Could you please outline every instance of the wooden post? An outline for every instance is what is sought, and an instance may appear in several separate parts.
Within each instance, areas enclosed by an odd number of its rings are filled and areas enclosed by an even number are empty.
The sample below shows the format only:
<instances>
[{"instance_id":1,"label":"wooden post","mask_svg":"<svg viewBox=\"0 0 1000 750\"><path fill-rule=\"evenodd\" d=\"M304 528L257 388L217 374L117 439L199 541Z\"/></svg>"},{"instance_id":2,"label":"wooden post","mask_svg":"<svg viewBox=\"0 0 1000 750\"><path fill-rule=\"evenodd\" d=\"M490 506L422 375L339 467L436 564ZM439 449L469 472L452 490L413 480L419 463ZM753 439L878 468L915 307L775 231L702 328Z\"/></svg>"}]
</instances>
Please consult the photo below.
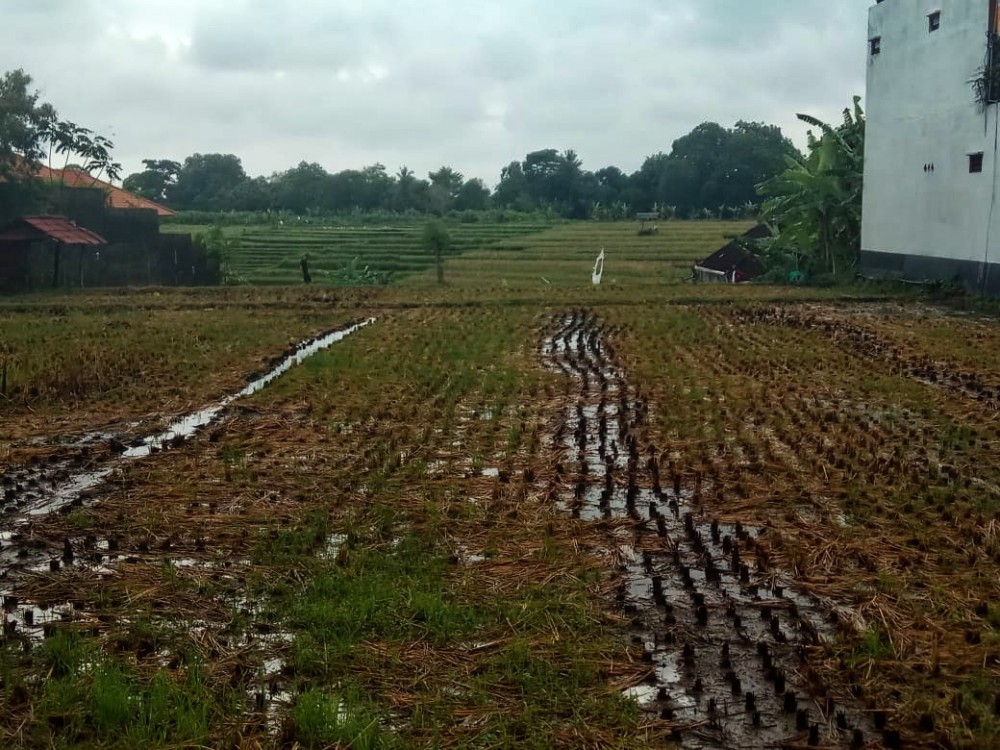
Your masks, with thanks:
<instances>
[{"instance_id":1,"label":"wooden post","mask_svg":"<svg viewBox=\"0 0 1000 750\"><path fill-rule=\"evenodd\" d=\"M54 246L54 260L53 269L52 288L58 288L59 277L60 255L61 244L55 241Z\"/></svg>"}]
</instances>

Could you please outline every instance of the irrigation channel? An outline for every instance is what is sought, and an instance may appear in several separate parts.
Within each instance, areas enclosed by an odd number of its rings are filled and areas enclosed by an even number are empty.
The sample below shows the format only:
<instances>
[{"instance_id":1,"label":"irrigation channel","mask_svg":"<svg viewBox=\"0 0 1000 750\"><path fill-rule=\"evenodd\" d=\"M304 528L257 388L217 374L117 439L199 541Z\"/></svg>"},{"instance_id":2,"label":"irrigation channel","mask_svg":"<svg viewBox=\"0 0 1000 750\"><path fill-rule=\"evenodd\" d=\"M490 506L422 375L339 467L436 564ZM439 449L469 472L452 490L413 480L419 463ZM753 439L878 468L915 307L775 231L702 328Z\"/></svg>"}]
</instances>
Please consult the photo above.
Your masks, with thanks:
<instances>
[{"instance_id":1,"label":"irrigation channel","mask_svg":"<svg viewBox=\"0 0 1000 750\"><path fill-rule=\"evenodd\" d=\"M32 534L32 522L55 512L66 512L93 502L99 497L106 482L127 465L179 446L204 428L219 421L237 400L257 393L294 366L374 322L370 317L303 342L282 354L268 371L253 378L246 387L202 409L175 419L166 429L126 443L115 433L96 432L74 440L61 441L61 449L48 462L13 468L0 476L0 587L2 634L18 634L35 641L43 638L50 624L72 617L72 606L39 609L33 603L20 600L15 591L17 572L57 571L62 567L102 569L120 559L114 538L98 539L96 535L65 539L61 548L56 549Z\"/></svg>"},{"instance_id":2,"label":"irrigation channel","mask_svg":"<svg viewBox=\"0 0 1000 750\"><path fill-rule=\"evenodd\" d=\"M606 525L619 575L615 600L631 624L632 634L650 668L647 683L629 691L644 711L672 723L679 746L692 750L795 747L859 748L900 746L899 732L886 727L886 715L826 686L808 663L844 622L836 607L807 595L790 576L770 566L763 539L767 529L719 522L701 502L707 488L695 476L692 487L653 447L640 445L637 435L649 409L628 383L599 320L586 311L557 318L555 333L544 341L542 354L548 366L574 381L578 397L557 422L554 437L566 491L559 496L565 511L580 519Z\"/></svg>"}]
</instances>

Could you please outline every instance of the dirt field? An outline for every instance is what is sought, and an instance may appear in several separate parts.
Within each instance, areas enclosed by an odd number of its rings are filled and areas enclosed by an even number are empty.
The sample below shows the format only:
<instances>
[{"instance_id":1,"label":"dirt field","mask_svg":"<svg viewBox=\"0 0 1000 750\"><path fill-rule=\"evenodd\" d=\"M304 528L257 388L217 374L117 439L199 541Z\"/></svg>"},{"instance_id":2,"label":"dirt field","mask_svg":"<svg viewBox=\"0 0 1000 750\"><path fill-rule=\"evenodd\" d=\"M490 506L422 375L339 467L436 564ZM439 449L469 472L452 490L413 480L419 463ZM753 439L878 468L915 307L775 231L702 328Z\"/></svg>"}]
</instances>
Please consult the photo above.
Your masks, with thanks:
<instances>
[{"instance_id":1,"label":"dirt field","mask_svg":"<svg viewBox=\"0 0 1000 750\"><path fill-rule=\"evenodd\" d=\"M995 747L1000 745L1000 373L1000 325L993 319L918 300L762 287L735 290L656 282L589 288L589 263L575 285L555 257L552 289L534 277L545 274L543 252L529 274L491 285L469 256L454 262L454 283L440 290L422 276L397 289L151 291L5 300L0 307L9 378L0 410L0 579L4 624L0 658L0 745L14 747L686 747ZM252 394L239 391L296 356L304 360ZM314 355L296 347L338 330L344 335Z\"/></svg>"}]
</instances>

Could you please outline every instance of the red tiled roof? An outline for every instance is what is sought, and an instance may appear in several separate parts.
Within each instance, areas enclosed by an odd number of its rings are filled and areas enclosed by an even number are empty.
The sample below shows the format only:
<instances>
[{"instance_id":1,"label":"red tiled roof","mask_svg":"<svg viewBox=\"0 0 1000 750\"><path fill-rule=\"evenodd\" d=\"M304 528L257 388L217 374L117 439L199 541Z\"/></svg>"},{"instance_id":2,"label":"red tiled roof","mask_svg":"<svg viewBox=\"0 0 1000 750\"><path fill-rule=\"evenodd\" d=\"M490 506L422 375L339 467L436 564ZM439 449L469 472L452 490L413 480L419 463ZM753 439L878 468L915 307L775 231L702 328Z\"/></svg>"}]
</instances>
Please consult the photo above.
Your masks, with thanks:
<instances>
[{"instance_id":1,"label":"red tiled roof","mask_svg":"<svg viewBox=\"0 0 1000 750\"><path fill-rule=\"evenodd\" d=\"M101 236L91 231L78 226L68 218L60 216L30 216L20 218L6 228L0 231L0 240L17 240L34 239L32 235L43 234L64 244L77 245L103 245L108 243Z\"/></svg>"},{"instance_id":2,"label":"red tiled roof","mask_svg":"<svg viewBox=\"0 0 1000 750\"><path fill-rule=\"evenodd\" d=\"M141 198L111 184L97 179L77 168L54 169L41 165L36 176L43 181L56 182L61 182L69 188L98 188L104 190L108 196L108 205L113 208L138 209L155 209L161 218L175 215L174 211L156 202Z\"/></svg>"}]
</instances>

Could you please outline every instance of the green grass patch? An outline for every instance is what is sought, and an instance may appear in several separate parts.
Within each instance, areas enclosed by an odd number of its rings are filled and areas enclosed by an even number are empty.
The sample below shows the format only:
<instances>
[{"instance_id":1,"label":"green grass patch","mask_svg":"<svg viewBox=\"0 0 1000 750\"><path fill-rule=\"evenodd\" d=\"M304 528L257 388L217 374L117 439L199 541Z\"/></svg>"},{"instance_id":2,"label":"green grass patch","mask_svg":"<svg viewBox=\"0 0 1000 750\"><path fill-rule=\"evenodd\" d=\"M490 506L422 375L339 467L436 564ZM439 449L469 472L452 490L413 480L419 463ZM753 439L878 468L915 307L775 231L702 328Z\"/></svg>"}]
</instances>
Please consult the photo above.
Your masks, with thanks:
<instances>
[{"instance_id":1,"label":"green grass patch","mask_svg":"<svg viewBox=\"0 0 1000 750\"><path fill-rule=\"evenodd\" d=\"M29 700L33 704L35 719L27 732L31 747L114 748L200 746L210 743L222 717L234 714L245 708L246 696L242 691L210 682L203 666L193 659L176 671L139 672L128 660L121 660L103 652L97 639L71 630L58 630L33 652L15 654L8 648L1 649L0 673L3 677L3 693L8 701ZM27 681L20 678L28 671L48 675L44 681Z\"/></svg>"}]
</instances>

